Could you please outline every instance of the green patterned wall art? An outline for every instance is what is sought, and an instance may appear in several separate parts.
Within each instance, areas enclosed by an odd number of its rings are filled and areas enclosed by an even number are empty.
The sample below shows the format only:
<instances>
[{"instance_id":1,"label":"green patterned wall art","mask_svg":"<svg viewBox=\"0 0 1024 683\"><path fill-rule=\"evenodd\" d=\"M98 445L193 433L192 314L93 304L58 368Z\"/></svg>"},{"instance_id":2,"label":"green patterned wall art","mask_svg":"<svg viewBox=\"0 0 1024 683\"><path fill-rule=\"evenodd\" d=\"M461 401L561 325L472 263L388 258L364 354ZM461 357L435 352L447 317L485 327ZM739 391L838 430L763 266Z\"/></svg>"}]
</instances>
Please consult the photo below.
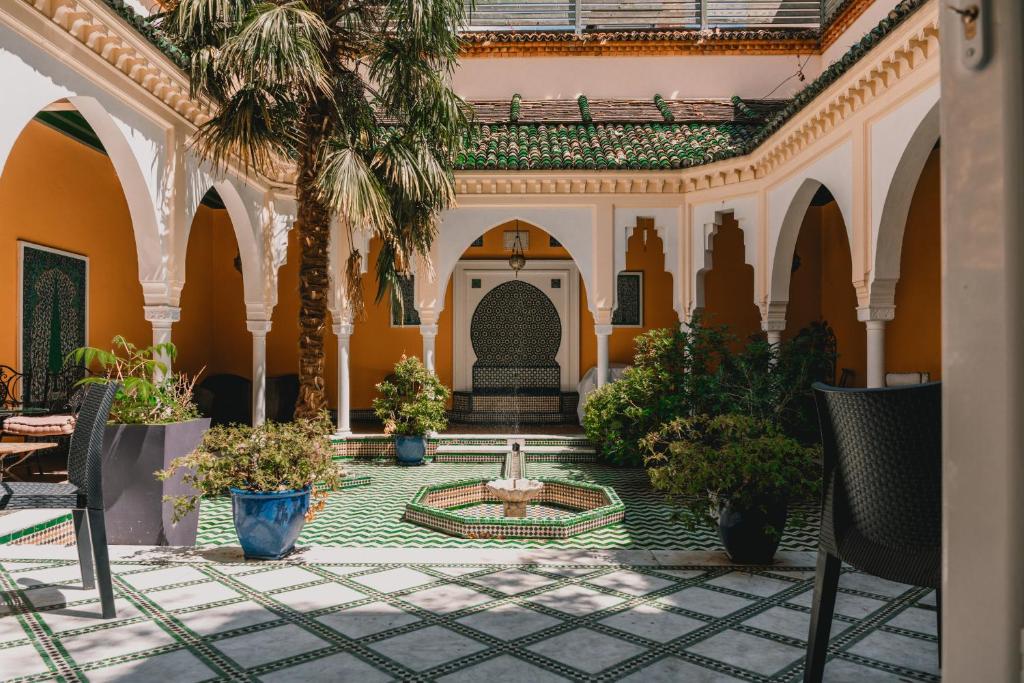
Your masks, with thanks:
<instances>
[{"instance_id":1,"label":"green patterned wall art","mask_svg":"<svg viewBox=\"0 0 1024 683\"><path fill-rule=\"evenodd\" d=\"M616 326L631 327L643 327L643 271L623 271L617 275L617 307L613 313L612 324Z\"/></svg>"},{"instance_id":2,"label":"green patterned wall art","mask_svg":"<svg viewBox=\"0 0 1024 683\"><path fill-rule=\"evenodd\" d=\"M60 371L65 356L76 348L85 345L87 338L87 305L88 261L87 257L19 240L20 290L20 327L21 371L31 375L30 394L37 395L43 393L46 373Z\"/></svg>"}]
</instances>

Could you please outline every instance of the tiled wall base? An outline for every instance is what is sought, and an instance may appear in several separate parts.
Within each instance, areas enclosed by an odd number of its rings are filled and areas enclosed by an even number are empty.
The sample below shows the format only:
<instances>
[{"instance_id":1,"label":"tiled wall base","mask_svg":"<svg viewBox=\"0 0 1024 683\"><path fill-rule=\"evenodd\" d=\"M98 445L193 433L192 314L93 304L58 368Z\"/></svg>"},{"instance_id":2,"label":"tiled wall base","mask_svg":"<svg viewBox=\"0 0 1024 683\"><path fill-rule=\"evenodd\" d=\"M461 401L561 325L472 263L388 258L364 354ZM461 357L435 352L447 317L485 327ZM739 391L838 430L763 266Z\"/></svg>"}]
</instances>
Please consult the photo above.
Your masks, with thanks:
<instances>
[{"instance_id":1,"label":"tiled wall base","mask_svg":"<svg viewBox=\"0 0 1024 683\"><path fill-rule=\"evenodd\" d=\"M498 505L499 501L491 494L486 485L487 480L472 480L433 485L423 487L406 507L405 520L450 535L468 538L562 539L622 521L626 510L614 490L608 487L574 481L553 479L541 479L545 485L539 496L533 500L542 509L528 512L526 518L508 518L501 516L480 517L473 514L481 512L481 505ZM553 514L552 510L564 511L564 514Z\"/></svg>"},{"instance_id":2,"label":"tiled wall base","mask_svg":"<svg viewBox=\"0 0 1024 683\"><path fill-rule=\"evenodd\" d=\"M567 392L559 394L517 393L486 393L454 392L453 397L453 408L450 414L451 421L472 424L571 424L579 421L576 412L579 396L576 392Z\"/></svg>"},{"instance_id":3,"label":"tiled wall base","mask_svg":"<svg viewBox=\"0 0 1024 683\"><path fill-rule=\"evenodd\" d=\"M518 436L513 434L503 435L492 435L440 436L428 438L426 459L441 462L460 462L469 463L502 462L510 439ZM591 443L584 437L569 436L565 437L523 437L528 462L557 462L576 463L595 462L596 454ZM382 435L353 435L346 437L331 437L336 459L343 460L366 459L391 459L395 457L394 442L391 437ZM450 446L459 447L459 452L448 452ZM545 453L545 448L552 449Z\"/></svg>"},{"instance_id":4,"label":"tiled wall base","mask_svg":"<svg viewBox=\"0 0 1024 683\"><path fill-rule=\"evenodd\" d=\"M75 540L73 523L71 513L62 514L58 513L47 519L39 521L31 521L21 528L6 529L0 536L0 545L73 545Z\"/></svg>"}]
</instances>

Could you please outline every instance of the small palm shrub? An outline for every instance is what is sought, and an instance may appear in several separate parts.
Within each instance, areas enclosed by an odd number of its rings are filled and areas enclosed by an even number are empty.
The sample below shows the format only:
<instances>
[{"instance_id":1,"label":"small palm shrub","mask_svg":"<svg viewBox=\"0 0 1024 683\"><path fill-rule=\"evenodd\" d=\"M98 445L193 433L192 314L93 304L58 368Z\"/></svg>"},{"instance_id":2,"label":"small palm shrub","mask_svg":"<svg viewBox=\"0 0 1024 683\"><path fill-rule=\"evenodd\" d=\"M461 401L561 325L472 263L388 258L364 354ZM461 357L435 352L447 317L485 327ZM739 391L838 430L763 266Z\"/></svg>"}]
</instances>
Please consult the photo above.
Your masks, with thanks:
<instances>
[{"instance_id":1,"label":"small palm shrub","mask_svg":"<svg viewBox=\"0 0 1024 683\"><path fill-rule=\"evenodd\" d=\"M98 367L104 372L104 376L90 376L81 380L79 384L104 384L115 380L119 385L111 411L111 421L124 424L164 424L191 420L199 417L199 411L193 399L193 389L196 378L189 378L181 373L168 372L167 366L159 360L163 356L174 360L177 356L177 348L170 342L139 348L119 335L113 338L110 351L92 347L82 347L71 352L66 360L90 369Z\"/></svg>"},{"instance_id":2,"label":"small palm shrub","mask_svg":"<svg viewBox=\"0 0 1024 683\"><path fill-rule=\"evenodd\" d=\"M375 386L380 396L373 401L373 408L377 417L382 421L386 434L398 436L422 436L433 431L442 431L447 427L446 406L451 393L434 373L428 370L417 357L403 356L395 365L393 375Z\"/></svg>"},{"instance_id":3,"label":"small palm shrub","mask_svg":"<svg viewBox=\"0 0 1024 683\"><path fill-rule=\"evenodd\" d=\"M197 507L202 496L226 495L231 487L254 492L287 491L313 487L312 500L307 520L311 519L324 506L328 493L339 488L344 472L333 459L333 450L328 436L333 428L327 414L323 413L315 419L302 419L286 423L266 422L258 426L234 425L213 427L206 432L199 448L191 454L173 460L169 468L155 473L158 479L165 480L180 472L184 482L196 490L195 495L166 498L173 502L175 522L179 520Z\"/></svg>"},{"instance_id":4,"label":"small palm shrub","mask_svg":"<svg viewBox=\"0 0 1024 683\"><path fill-rule=\"evenodd\" d=\"M818 490L820 449L816 446L806 446L784 434L780 427L770 421L743 415L725 414L712 417L705 415L672 420L647 436L642 443L652 485L680 505L680 515L690 527L705 523L717 525L719 512L726 504L737 510L766 514L772 506L811 498ZM768 533L781 534L783 529L770 529Z\"/></svg>"}]
</instances>

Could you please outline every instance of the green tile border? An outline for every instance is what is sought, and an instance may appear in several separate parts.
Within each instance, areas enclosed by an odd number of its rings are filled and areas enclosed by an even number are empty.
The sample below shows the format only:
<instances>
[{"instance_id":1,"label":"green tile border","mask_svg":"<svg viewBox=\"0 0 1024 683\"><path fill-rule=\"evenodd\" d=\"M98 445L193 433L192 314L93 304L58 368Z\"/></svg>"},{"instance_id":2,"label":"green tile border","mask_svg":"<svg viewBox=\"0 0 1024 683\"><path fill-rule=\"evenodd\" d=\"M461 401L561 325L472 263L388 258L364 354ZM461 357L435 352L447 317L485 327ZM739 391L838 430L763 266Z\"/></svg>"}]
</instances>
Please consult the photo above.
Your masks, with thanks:
<instances>
[{"instance_id":1,"label":"green tile border","mask_svg":"<svg viewBox=\"0 0 1024 683\"><path fill-rule=\"evenodd\" d=\"M59 516L43 522L38 523L10 533L0 536L0 545L8 544L35 533L42 532L64 523L72 521L72 515L69 511L67 514Z\"/></svg>"}]
</instances>

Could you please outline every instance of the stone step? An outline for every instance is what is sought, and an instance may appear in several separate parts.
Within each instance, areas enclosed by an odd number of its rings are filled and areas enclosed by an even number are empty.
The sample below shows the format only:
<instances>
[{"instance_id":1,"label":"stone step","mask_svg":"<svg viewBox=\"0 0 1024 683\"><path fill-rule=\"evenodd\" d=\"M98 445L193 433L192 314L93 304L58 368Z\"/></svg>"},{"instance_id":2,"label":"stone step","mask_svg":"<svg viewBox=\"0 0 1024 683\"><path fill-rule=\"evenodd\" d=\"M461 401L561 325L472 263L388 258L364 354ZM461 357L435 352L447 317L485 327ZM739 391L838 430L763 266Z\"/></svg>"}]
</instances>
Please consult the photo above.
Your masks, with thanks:
<instances>
[{"instance_id":1,"label":"stone step","mask_svg":"<svg viewBox=\"0 0 1024 683\"><path fill-rule=\"evenodd\" d=\"M509 452L510 448L506 445L445 444L437 446L436 454L503 454ZM547 445L528 445L522 446L521 451L527 455L540 453L545 454L593 454L597 452L590 446L567 445L563 446Z\"/></svg>"},{"instance_id":2,"label":"stone step","mask_svg":"<svg viewBox=\"0 0 1024 683\"><path fill-rule=\"evenodd\" d=\"M503 462L510 451L508 445L438 444L434 458L435 462ZM593 462L596 458L596 450L590 446L568 445L525 445L521 451L527 462L538 461Z\"/></svg>"}]
</instances>

